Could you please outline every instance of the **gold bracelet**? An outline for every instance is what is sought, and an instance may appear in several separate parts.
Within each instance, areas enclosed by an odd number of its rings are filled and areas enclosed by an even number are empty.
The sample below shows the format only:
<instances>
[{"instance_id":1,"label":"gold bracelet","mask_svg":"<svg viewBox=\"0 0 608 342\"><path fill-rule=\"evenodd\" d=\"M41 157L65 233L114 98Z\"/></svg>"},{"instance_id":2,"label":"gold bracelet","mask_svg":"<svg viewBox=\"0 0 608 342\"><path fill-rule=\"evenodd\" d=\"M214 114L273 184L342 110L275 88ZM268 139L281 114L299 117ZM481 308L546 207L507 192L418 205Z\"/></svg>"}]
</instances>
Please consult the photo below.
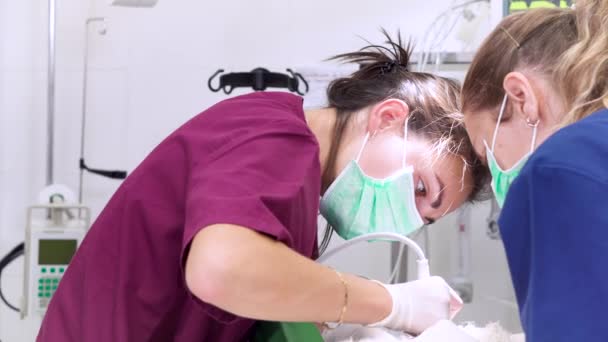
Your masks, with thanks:
<instances>
[{"instance_id":1,"label":"gold bracelet","mask_svg":"<svg viewBox=\"0 0 608 342\"><path fill-rule=\"evenodd\" d=\"M349 296L348 295L348 284L341 273L335 270L334 270L338 276L343 285L344 289L344 302L339 318L337 322L337 326L340 326L344 321L344 317L347 310Z\"/></svg>"}]
</instances>

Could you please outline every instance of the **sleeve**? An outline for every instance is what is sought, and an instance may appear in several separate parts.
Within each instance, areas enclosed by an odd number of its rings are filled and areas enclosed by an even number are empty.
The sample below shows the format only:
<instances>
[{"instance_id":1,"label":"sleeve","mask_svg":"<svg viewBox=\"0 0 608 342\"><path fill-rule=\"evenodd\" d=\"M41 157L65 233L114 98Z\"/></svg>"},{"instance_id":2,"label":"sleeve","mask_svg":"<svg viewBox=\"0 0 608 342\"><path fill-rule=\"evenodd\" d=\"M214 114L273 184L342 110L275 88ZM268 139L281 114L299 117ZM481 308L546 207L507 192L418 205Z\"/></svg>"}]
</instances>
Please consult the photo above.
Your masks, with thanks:
<instances>
[{"instance_id":1,"label":"sleeve","mask_svg":"<svg viewBox=\"0 0 608 342\"><path fill-rule=\"evenodd\" d=\"M556 167L532 167L516 179L511 188L499 223L517 297L523 326L528 341L588 341L605 341L608 336L608 326L605 319L605 311L608 306L608 273L605 263L608 258L608 211L607 202L608 184L573 170Z\"/></svg>"},{"instance_id":2,"label":"sleeve","mask_svg":"<svg viewBox=\"0 0 608 342\"><path fill-rule=\"evenodd\" d=\"M298 211L315 209L302 207L301 189L312 184L311 178L316 169L314 165L318 164L318 146L315 139L308 133L295 133L282 127L274 129L266 127L262 133L257 133L253 136L240 138L238 142L225 147L207 165L197 164L191 170L186 192L185 218L185 228L182 244L182 261L184 261L191 241L198 232L208 226L216 224L233 224L257 231L282 242L292 249L299 235L289 223L291 216L298 215ZM202 302L192 296L198 302L217 320L223 322L233 322L237 317Z\"/></svg>"}]
</instances>

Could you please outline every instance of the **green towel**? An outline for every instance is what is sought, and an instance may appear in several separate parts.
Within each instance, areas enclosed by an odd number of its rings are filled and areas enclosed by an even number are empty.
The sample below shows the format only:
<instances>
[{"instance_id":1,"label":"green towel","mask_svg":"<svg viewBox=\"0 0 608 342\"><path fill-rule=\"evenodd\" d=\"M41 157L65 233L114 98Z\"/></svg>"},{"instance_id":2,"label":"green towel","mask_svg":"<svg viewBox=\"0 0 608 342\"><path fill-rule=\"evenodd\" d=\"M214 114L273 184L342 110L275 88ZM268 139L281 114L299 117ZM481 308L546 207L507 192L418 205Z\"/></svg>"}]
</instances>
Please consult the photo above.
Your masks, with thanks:
<instances>
[{"instance_id":1,"label":"green towel","mask_svg":"<svg viewBox=\"0 0 608 342\"><path fill-rule=\"evenodd\" d=\"M276 322L261 321L256 324L254 336L251 342L324 342L319 331L315 325L311 323Z\"/></svg>"}]
</instances>

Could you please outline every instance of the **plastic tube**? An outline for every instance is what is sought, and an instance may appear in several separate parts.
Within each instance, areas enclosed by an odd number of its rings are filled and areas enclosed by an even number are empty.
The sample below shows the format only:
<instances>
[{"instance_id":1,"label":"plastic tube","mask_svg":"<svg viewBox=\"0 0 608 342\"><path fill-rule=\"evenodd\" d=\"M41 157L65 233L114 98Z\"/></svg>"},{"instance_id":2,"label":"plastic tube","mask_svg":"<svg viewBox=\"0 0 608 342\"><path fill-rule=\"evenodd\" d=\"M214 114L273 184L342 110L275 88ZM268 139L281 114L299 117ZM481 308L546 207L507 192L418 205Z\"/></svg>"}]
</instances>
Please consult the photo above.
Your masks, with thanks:
<instances>
[{"instance_id":1,"label":"plastic tube","mask_svg":"<svg viewBox=\"0 0 608 342\"><path fill-rule=\"evenodd\" d=\"M417 271L418 279L426 278L430 276L429 264L421 247L413 240L405 236L395 233L371 233L348 240L344 243L326 252L317 259L317 262L323 262L339 252L360 242L374 240L385 240L401 242L411 248L417 256L417 264L418 268Z\"/></svg>"}]
</instances>

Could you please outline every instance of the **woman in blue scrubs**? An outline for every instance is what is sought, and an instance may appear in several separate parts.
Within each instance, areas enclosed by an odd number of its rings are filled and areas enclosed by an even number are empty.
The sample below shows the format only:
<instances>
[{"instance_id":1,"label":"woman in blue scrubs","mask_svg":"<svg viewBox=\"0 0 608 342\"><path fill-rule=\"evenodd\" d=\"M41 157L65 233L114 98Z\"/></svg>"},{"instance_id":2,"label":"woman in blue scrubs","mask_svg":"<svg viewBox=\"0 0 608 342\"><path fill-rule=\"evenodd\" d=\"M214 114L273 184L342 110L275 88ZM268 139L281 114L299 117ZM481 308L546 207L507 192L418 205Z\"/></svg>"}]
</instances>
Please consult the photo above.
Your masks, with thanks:
<instances>
[{"instance_id":1,"label":"woman in blue scrubs","mask_svg":"<svg viewBox=\"0 0 608 342\"><path fill-rule=\"evenodd\" d=\"M492 175L492 186L499 204L503 207L499 223L527 341L608 341L608 265L608 100L608 0L578 0L575 9L538 9L506 17L483 43L473 61L463 86L462 99L466 128L477 153L487 164Z\"/></svg>"}]
</instances>

